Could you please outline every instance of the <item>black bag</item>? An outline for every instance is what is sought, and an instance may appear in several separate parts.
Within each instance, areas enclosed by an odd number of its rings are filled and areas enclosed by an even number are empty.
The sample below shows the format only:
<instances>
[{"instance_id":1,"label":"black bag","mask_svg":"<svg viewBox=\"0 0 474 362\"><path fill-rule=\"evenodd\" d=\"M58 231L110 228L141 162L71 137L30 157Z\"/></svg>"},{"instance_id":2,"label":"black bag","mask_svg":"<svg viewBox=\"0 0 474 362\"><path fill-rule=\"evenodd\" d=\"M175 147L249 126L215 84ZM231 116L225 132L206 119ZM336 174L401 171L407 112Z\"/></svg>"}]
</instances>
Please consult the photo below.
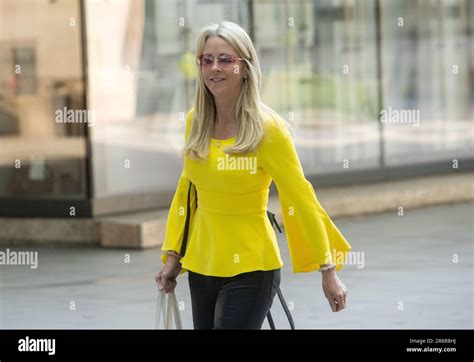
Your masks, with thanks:
<instances>
[{"instance_id":1,"label":"black bag","mask_svg":"<svg viewBox=\"0 0 474 362\"><path fill-rule=\"evenodd\" d=\"M183 257L186 251L187 244L188 240L189 227L190 221L190 207L191 191L194 185L190 181L187 198L187 213L185 223L185 227L183 235L182 246L179 254ZM282 293L280 288L278 288L277 292L279 299L286 314L290 325L291 329L295 329L294 323L292 317ZM267 210L267 215L269 219L272 226L276 226L279 232L282 232L277 222L276 221L275 214ZM271 329L276 329L270 310L267 315L267 318ZM195 187L194 188L196 203L196 209L198 205L197 191Z\"/></svg>"}]
</instances>

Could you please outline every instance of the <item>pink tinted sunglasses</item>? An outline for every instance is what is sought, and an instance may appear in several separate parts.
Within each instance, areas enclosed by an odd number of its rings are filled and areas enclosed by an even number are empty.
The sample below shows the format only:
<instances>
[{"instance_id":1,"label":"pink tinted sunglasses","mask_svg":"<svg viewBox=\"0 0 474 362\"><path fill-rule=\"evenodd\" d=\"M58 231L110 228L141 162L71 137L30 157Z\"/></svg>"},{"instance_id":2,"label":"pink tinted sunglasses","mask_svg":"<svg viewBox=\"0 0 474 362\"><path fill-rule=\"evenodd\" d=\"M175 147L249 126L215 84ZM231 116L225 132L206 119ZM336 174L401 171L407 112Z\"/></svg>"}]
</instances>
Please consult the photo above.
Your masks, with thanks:
<instances>
[{"instance_id":1,"label":"pink tinted sunglasses","mask_svg":"<svg viewBox=\"0 0 474 362\"><path fill-rule=\"evenodd\" d=\"M237 60L244 60L243 58L235 57L231 55L227 54L221 54L217 59L218 64L223 67L228 66L232 64ZM201 54L197 59L197 64L205 67L210 66L214 63L215 59L214 58L211 54Z\"/></svg>"}]
</instances>

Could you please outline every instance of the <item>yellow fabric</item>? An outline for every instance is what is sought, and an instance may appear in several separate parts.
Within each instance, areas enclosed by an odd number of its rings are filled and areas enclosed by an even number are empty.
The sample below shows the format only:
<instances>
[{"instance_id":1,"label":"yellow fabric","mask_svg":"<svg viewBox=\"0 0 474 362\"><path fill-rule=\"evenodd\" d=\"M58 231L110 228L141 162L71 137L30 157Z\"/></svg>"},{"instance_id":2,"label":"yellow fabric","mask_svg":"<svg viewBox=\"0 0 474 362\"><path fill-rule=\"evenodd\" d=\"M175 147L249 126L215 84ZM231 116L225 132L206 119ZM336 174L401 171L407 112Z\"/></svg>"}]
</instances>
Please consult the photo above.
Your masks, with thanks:
<instances>
[{"instance_id":1,"label":"yellow fabric","mask_svg":"<svg viewBox=\"0 0 474 362\"><path fill-rule=\"evenodd\" d=\"M337 270L341 270L351 247L319 203L314 188L304 175L290 132L279 119L267 119L264 124L265 135L257 150L244 156L228 156L221 150L235 142L235 137L219 141L221 145L217 147L217 139L211 139L209 159L203 162L185 158L183 170L170 207L162 250L181 251L187 211L187 200L190 182L195 186L191 189L190 223L186 252L181 261L183 267L181 274L189 270L209 276L232 276L249 271L278 269L283 265L275 233L266 214L269 187L273 179L278 190L286 238L288 243L294 273L317 271L321 264L333 263L337 265ZM185 139L189 136L193 112L192 108L188 113L186 122ZM161 260L166 264L167 254L163 253ZM251 167L252 162L244 164L250 160L256 161L256 167Z\"/></svg>"}]
</instances>

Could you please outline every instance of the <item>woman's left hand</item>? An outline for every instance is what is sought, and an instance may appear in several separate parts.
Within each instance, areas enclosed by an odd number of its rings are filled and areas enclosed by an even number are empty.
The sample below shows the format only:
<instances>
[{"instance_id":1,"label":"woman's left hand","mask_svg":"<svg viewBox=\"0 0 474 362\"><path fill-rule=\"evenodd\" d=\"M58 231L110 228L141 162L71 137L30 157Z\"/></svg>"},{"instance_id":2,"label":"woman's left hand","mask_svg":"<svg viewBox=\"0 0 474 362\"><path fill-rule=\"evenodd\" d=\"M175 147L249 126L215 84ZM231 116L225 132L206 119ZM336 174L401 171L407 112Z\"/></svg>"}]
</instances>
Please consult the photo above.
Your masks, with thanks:
<instances>
[{"instance_id":1,"label":"woman's left hand","mask_svg":"<svg viewBox=\"0 0 474 362\"><path fill-rule=\"evenodd\" d=\"M338 277L335 270L330 270L322 273L322 282L323 290L325 295L328 300L333 312L338 312L346 307L346 302L347 290L345 286Z\"/></svg>"}]
</instances>

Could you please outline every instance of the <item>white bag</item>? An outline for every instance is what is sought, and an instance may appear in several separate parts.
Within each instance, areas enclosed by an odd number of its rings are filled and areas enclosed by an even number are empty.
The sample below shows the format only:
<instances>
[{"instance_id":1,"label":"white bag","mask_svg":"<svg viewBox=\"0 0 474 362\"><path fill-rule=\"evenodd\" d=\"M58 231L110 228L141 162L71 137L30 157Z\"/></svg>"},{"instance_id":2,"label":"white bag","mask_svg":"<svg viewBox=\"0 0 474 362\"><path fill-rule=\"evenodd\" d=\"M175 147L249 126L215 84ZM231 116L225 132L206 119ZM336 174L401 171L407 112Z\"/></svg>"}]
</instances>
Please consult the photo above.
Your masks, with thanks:
<instances>
[{"instance_id":1,"label":"white bag","mask_svg":"<svg viewBox=\"0 0 474 362\"><path fill-rule=\"evenodd\" d=\"M176 329L182 329L182 323L177 301L174 291L169 293L167 298L164 289L158 292L155 319L155 328L160 330L160 321L162 317L164 322L164 329L172 329L172 318L174 314Z\"/></svg>"}]
</instances>

